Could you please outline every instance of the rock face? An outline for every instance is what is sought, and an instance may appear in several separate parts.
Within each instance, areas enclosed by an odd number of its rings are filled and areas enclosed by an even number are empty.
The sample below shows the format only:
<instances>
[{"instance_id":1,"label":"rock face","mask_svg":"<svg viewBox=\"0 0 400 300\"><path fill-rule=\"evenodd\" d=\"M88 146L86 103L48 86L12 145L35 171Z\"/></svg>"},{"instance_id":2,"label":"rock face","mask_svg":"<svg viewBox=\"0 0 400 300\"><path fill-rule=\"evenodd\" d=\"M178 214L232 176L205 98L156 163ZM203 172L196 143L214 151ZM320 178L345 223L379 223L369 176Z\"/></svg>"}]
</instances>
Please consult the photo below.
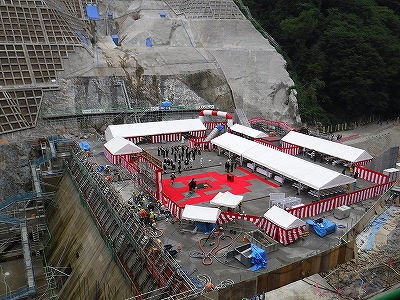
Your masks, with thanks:
<instances>
[{"instance_id":1,"label":"rock face","mask_svg":"<svg viewBox=\"0 0 400 300\"><path fill-rule=\"evenodd\" d=\"M64 71L59 73L60 92L44 96L44 107L55 112L64 110L73 113L83 109L145 106L157 106L164 100L168 100L174 105L194 106L214 103L219 109L234 113L235 108L243 109L248 118L264 118L276 121L283 121L295 126L301 123L293 83L286 69L286 63L283 58L241 13L232 0L187 5L181 1L156 2L148 0L142 1L114 1L111 7L114 19L107 22L106 26L99 27L97 34L97 43L92 52L77 48L64 63ZM118 31L119 46L115 45L110 36L111 31ZM119 81L124 81L127 91L125 95ZM99 12L105 11L107 7L99 3Z\"/></svg>"},{"instance_id":2,"label":"rock face","mask_svg":"<svg viewBox=\"0 0 400 300\"><path fill-rule=\"evenodd\" d=\"M32 175L29 162L29 156L31 149L29 144L25 142L0 145L0 200L6 199L16 194L32 190Z\"/></svg>"},{"instance_id":3,"label":"rock face","mask_svg":"<svg viewBox=\"0 0 400 300\"><path fill-rule=\"evenodd\" d=\"M144 67L144 74L169 74L179 78L180 74L190 72L193 76L205 70L217 69L224 75L226 83L230 89L235 106L244 110L248 118L261 117L278 121L284 121L293 125L298 125L301 121L298 113L297 100L292 89L293 83L286 70L286 63L283 58L238 10L233 1L224 1L225 9L221 9L218 3L211 4L207 7L179 4L175 1L166 1L169 5L161 8L167 14L166 18L161 18L158 14L160 8L156 3L142 0L141 4L131 7L139 17L132 22L125 22L120 31L123 38L120 49L133 55L137 63ZM205 100L212 104L221 96L213 92L207 95L202 94ZM153 47L146 47L145 43L147 38L151 40Z\"/></svg>"},{"instance_id":4,"label":"rock face","mask_svg":"<svg viewBox=\"0 0 400 300\"><path fill-rule=\"evenodd\" d=\"M62 59L62 68L58 66L55 79L43 81L43 86L52 85L50 89L44 89L40 106L40 117L53 117L89 113L100 109L105 111L124 110L136 107L148 107L159 106L165 99L175 106L195 107L212 104L220 109L234 114L236 108L241 109L249 119L254 117L286 122L296 127L301 123L292 81L285 68L286 63L283 58L241 13L232 0L218 1L162 1L143 0L139 1L113 1L109 8L114 18L96 23L96 45L79 45L79 41L71 27L68 34L74 37L74 45ZM0 199L5 199L19 192L32 190L29 162L29 145L19 141L57 134L80 134L79 124L68 124L64 122L61 129L39 117L34 129L17 131L3 137L15 143L0 147ZM99 2L98 7L100 14L107 13L107 5ZM116 32L119 37L119 46L115 44L110 36ZM102 120L95 124L98 130L107 125L107 121Z\"/></svg>"}]
</instances>

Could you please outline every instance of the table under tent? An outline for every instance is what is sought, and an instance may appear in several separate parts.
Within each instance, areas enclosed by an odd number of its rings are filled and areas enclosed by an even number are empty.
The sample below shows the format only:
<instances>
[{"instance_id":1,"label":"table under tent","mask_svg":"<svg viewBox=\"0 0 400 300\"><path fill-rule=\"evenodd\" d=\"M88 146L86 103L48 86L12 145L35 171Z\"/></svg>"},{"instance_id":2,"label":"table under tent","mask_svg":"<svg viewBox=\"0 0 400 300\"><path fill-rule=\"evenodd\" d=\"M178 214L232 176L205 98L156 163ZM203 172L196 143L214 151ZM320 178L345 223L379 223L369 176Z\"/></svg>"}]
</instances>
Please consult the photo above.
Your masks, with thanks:
<instances>
[{"instance_id":1,"label":"table under tent","mask_svg":"<svg viewBox=\"0 0 400 300\"><path fill-rule=\"evenodd\" d=\"M264 218L261 220L260 227L262 229L271 237L275 240L284 245L291 243L298 239L304 233L306 226L306 222L296 217L282 209L276 206L272 206L264 215Z\"/></svg>"},{"instance_id":2,"label":"table under tent","mask_svg":"<svg viewBox=\"0 0 400 300\"><path fill-rule=\"evenodd\" d=\"M205 233L211 233L216 227L216 222L221 212L221 210L217 208L207 207L192 205L187 204L184 209L182 213L181 219L186 220L193 221L195 226L194 230L186 230L194 233L198 230L197 229ZM182 228L183 232L185 229Z\"/></svg>"},{"instance_id":3,"label":"table under tent","mask_svg":"<svg viewBox=\"0 0 400 300\"><path fill-rule=\"evenodd\" d=\"M365 150L346 145L321 138L300 133L293 131L291 131L281 139L282 142L298 146L303 148L303 155L309 153L312 158L317 159L316 153L319 153L322 163L322 159L335 165L342 164L349 166L353 164L356 165L364 165L371 161L374 158ZM307 150L311 150L310 154Z\"/></svg>"},{"instance_id":4,"label":"table under tent","mask_svg":"<svg viewBox=\"0 0 400 300\"><path fill-rule=\"evenodd\" d=\"M356 181L354 178L313 163L309 161L296 157L229 133L225 133L210 142L216 145L221 149L224 149L239 156L241 164L243 164L243 160L247 160L247 166L255 172L273 179L282 185L287 178L293 181L293 187L297 189L299 194L302 190L309 189L309 194L317 198L347 192L349 186L353 186Z\"/></svg>"}]
</instances>

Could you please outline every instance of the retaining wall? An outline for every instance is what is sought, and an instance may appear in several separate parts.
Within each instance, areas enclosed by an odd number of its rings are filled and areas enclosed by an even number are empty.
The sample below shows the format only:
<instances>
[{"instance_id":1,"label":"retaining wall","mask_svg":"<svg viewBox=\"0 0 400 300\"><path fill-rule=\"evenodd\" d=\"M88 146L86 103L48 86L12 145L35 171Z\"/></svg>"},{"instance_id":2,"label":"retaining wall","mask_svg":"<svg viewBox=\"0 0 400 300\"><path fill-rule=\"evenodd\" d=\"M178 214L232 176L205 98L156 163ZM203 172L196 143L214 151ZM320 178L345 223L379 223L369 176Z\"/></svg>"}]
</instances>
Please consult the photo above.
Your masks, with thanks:
<instances>
[{"instance_id":1,"label":"retaining wall","mask_svg":"<svg viewBox=\"0 0 400 300\"><path fill-rule=\"evenodd\" d=\"M126 280L115 263L109 250L105 244L86 209L82 205L78 194L69 176L64 176L59 185L56 198L55 205L49 209L49 227L52 237L49 246L46 250L47 261L50 266L66 272L64 268L70 266L72 271L69 277L61 277L59 273L55 272L56 283L60 284L62 280L66 281L60 290L55 290L54 293L58 295L57 300L69 299L73 300L80 299L126 299L131 297L130 282Z\"/></svg>"}]
</instances>

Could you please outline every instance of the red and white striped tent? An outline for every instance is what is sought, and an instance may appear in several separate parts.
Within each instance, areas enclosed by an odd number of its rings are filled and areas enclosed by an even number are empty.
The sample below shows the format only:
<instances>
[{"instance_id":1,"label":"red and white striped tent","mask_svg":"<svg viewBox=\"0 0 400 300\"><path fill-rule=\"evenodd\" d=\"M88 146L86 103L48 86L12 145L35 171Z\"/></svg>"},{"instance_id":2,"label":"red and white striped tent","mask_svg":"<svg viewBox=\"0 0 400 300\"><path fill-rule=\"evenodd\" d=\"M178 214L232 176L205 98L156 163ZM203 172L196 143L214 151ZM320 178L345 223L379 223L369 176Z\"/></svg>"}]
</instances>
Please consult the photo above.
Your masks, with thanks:
<instances>
[{"instance_id":1,"label":"red and white striped tent","mask_svg":"<svg viewBox=\"0 0 400 300\"><path fill-rule=\"evenodd\" d=\"M136 145L132 142L125 139L121 137L115 137L110 140L104 144L104 155L110 162L114 164L118 164L121 157L128 161L131 161L131 155L133 154L142 152L142 149Z\"/></svg>"},{"instance_id":2,"label":"red and white striped tent","mask_svg":"<svg viewBox=\"0 0 400 300\"><path fill-rule=\"evenodd\" d=\"M198 119L191 119L177 120L153 122L127 124L113 125L109 125L105 131L105 139L108 141L117 136L125 138L136 144L149 137L152 143L159 143L164 141L167 142L179 140L182 138L182 133L189 133L194 137L205 137L206 132L206 128L202 122Z\"/></svg>"},{"instance_id":3,"label":"red and white striped tent","mask_svg":"<svg viewBox=\"0 0 400 300\"><path fill-rule=\"evenodd\" d=\"M295 145L334 157L346 161L357 164L363 164L368 162L372 160L373 158L369 153L364 150L335 142L320 138L308 135L293 131L291 131L281 139L282 142L291 144Z\"/></svg>"},{"instance_id":4,"label":"red and white striped tent","mask_svg":"<svg viewBox=\"0 0 400 300\"><path fill-rule=\"evenodd\" d=\"M306 222L296 217L282 209L276 206L272 206L264 215L264 217L260 223L260 228L264 230L267 234L280 243L285 245L293 242L298 239L305 230Z\"/></svg>"}]
</instances>

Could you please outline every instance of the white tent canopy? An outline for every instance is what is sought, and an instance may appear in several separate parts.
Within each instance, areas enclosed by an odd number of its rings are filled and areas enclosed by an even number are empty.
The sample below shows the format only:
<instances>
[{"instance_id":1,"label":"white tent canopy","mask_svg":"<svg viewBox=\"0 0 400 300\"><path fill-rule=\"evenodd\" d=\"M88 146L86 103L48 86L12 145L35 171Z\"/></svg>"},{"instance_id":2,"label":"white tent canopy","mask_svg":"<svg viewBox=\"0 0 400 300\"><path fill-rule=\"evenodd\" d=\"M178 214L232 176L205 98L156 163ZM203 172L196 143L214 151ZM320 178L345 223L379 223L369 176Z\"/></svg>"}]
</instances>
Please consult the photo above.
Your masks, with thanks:
<instances>
[{"instance_id":1,"label":"white tent canopy","mask_svg":"<svg viewBox=\"0 0 400 300\"><path fill-rule=\"evenodd\" d=\"M268 137L268 134L265 133L261 131L254 129L250 127L244 126L239 124L235 124L229 128L235 132L243 134L252 138L259 138Z\"/></svg>"},{"instance_id":2,"label":"white tent canopy","mask_svg":"<svg viewBox=\"0 0 400 300\"><path fill-rule=\"evenodd\" d=\"M142 152L142 149L132 142L125 139L121 137L115 137L110 140L104 144L104 147L113 155L120 155L138 153Z\"/></svg>"},{"instance_id":3,"label":"white tent canopy","mask_svg":"<svg viewBox=\"0 0 400 300\"><path fill-rule=\"evenodd\" d=\"M287 229L297 228L306 225L306 222L298 218L284 210L276 206L272 206L264 215L265 218L270 221L282 228Z\"/></svg>"},{"instance_id":4,"label":"white tent canopy","mask_svg":"<svg viewBox=\"0 0 400 300\"><path fill-rule=\"evenodd\" d=\"M114 137L118 136L127 138L128 137L150 136L154 135L176 133L206 130L206 128L202 122L197 118L195 119L174 120L168 121L151 122L143 123L124 124L118 125L109 125L105 131L105 135L106 141L110 140Z\"/></svg>"},{"instance_id":5,"label":"white tent canopy","mask_svg":"<svg viewBox=\"0 0 400 300\"><path fill-rule=\"evenodd\" d=\"M246 151L252 148L256 145L258 145L258 144L254 142L247 139L245 139L236 135L228 133L225 133L211 140L211 143L214 144L219 147L227 150L237 155L241 155Z\"/></svg>"},{"instance_id":6,"label":"white tent canopy","mask_svg":"<svg viewBox=\"0 0 400 300\"><path fill-rule=\"evenodd\" d=\"M209 223L215 223L217 220L221 212L221 210L217 208L204 207L200 206L190 205L186 205L183 211L182 215L182 219L183 219L202 222Z\"/></svg>"},{"instance_id":7,"label":"white tent canopy","mask_svg":"<svg viewBox=\"0 0 400 300\"><path fill-rule=\"evenodd\" d=\"M229 133L224 134L212 140L211 143L217 140L216 145L243 157L244 158L268 169L273 172L312 188L316 190L321 190L353 183L357 180L353 178L337 172L315 164L309 161L287 154L260 144Z\"/></svg>"},{"instance_id":8,"label":"white tent canopy","mask_svg":"<svg viewBox=\"0 0 400 300\"><path fill-rule=\"evenodd\" d=\"M289 133L282 138L282 141L303 147L309 149L314 150L320 153L326 154L343 160L355 163L361 161L369 160L373 158L369 153L364 150L350 146L316 137L299 133L294 131L290 131Z\"/></svg>"},{"instance_id":9,"label":"white tent canopy","mask_svg":"<svg viewBox=\"0 0 400 300\"><path fill-rule=\"evenodd\" d=\"M210 202L210 204L217 206L222 206L232 208L236 208L243 198L243 196L239 195L235 195L231 193L228 191L224 192L218 192L218 193Z\"/></svg>"},{"instance_id":10,"label":"white tent canopy","mask_svg":"<svg viewBox=\"0 0 400 300\"><path fill-rule=\"evenodd\" d=\"M264 166L270 170L285 177L301 183L316 190L321 190L353 183L357 180L353 178L332 170L328 169L324 167L294 156L278 151L260 144L243 153L243 157L259 165Z\"/></svg>"}]
</instances>

